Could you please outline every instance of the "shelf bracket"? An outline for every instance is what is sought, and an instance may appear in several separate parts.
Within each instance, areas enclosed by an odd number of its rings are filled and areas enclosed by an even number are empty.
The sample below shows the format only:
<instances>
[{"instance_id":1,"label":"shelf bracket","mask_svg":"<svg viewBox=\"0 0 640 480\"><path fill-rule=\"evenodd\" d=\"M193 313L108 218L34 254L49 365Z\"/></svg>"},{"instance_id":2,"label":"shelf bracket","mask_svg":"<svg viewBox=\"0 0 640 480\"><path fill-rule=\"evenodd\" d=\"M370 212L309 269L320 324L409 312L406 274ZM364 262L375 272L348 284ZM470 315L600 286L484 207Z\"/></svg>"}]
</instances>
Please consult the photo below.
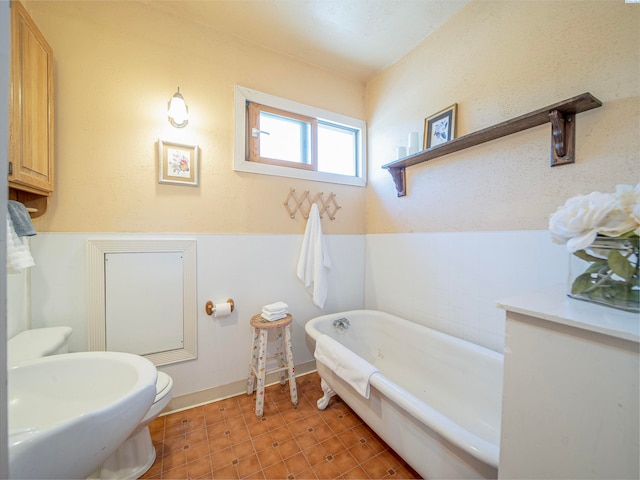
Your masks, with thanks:
<instances>
[{"instance_id":1,"label":"shelf bracket","mask_svg":"<svg viewBox=\"0 0 640 480\"><path fill-rule=\"evenodd\" d=\"M550 163L551 167L575 163L575 114L571 113L564 114L558 110L552 110L549 114L550 121L552 128L552 139Z\"/></svg>"},{"instance_id":2,"label":"shelf bracket","mask_svg":"<svg viewBox=\"0 0 640 480\"><path fill-rule=\"evenodd\" d=\"M396 188L398 197L402 197L406 195L406 182L405 167L389 167L388 170L392 177Z\"/></svg>"}]
</instances>

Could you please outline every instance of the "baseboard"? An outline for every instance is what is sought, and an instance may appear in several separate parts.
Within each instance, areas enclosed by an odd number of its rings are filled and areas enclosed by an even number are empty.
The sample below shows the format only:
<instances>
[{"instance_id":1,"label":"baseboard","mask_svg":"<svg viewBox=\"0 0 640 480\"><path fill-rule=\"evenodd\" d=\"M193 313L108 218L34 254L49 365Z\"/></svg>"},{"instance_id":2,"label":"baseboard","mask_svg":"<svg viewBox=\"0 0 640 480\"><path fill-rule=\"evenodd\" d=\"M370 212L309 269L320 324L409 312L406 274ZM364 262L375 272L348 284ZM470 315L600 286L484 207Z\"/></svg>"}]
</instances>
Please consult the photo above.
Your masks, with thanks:
<instances>
[{"instance_id":1,"label":"baseboard","mask_svg":"<svg viewBox=\"0 0 640 480\"><path fill-rule=\"evenodd\" d=\"M216 401L235 396L246 392L247 386L247 380L243 379L232 383L188 394L173 398L161 414L161 416L187 409L203 405ZM316 365L314 360L295 366L296 377L302 376L312 372L316 371ZM280 379L278 372L267 374L265 381L266 385L270 385L279 383Z\"/></svg>"}]
</instances>

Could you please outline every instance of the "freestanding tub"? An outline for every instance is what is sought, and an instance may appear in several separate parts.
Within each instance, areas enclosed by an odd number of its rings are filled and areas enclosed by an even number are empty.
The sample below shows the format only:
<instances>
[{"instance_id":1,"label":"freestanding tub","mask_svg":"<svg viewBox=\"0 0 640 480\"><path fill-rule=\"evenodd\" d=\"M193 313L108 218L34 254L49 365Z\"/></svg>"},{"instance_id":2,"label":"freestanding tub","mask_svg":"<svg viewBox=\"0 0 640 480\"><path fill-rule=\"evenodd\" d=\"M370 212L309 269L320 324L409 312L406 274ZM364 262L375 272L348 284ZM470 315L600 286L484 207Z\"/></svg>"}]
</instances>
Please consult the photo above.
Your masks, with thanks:
<instances>
[{"instance_id":1,"label":"freestanding tub","mask_svg":"<svg viewBox=\"0 0 640 480\"><path fill-rule=\"evenodd\" d=\"M317 317L306 323L305 331L315 344L322 333L328 335L377 369L371 376L369 399L365 397L322 362L315 362L326 394L318 402L319 409L326 407L332 394L337 394L388 444L424 478L497 478L499 451L503 355L404 319L380 311L356 310Z\"/></svg>"}]
</instances>

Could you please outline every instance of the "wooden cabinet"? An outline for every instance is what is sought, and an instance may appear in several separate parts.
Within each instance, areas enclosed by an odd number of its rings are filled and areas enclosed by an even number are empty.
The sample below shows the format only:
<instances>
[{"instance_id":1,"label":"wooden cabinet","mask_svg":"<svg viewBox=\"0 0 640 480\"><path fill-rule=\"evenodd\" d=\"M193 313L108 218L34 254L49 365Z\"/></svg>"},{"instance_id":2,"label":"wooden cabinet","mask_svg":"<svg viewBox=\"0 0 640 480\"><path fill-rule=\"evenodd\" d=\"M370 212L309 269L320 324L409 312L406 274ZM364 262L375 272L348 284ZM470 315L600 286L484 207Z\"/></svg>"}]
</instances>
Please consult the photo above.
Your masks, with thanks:
<instances>
[{"instance_id":1,"label":"wooden cabinet","mask_svg":"<svg viewBox=\"0 0 640 480\"><path fill-rule=\"evenodd\" d=\"M53 51L23 6L18 1L11 1L11 57L9 151L9 196L39 210L34 216L41 214L46 207L47 198L53 191L54 183L54 127L53 94Z\"/></svg>"}]
</instances>

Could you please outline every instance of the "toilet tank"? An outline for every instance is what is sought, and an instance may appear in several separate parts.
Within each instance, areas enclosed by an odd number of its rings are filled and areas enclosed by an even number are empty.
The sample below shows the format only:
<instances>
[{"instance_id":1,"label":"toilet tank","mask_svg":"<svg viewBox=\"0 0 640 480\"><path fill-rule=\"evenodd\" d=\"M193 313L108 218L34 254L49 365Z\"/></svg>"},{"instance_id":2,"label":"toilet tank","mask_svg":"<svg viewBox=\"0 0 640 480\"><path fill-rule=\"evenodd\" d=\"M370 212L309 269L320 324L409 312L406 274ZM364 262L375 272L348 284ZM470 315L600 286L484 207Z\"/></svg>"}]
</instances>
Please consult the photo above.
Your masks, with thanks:
<instances>
[{"instance_id":1,"label":"toilet tank","mask_svg":"<svg viewBox=\"0 0 640 480\"><path fill-rule=\"evenodd\" d=\"M24 361L46 356L69 352L68 349L69 338L72 332L72 327L61 326L63 327L52 327L33 329L21 332L8 340L7 347L7 367L10 368Z\"/></svg>"}]
</instances>

